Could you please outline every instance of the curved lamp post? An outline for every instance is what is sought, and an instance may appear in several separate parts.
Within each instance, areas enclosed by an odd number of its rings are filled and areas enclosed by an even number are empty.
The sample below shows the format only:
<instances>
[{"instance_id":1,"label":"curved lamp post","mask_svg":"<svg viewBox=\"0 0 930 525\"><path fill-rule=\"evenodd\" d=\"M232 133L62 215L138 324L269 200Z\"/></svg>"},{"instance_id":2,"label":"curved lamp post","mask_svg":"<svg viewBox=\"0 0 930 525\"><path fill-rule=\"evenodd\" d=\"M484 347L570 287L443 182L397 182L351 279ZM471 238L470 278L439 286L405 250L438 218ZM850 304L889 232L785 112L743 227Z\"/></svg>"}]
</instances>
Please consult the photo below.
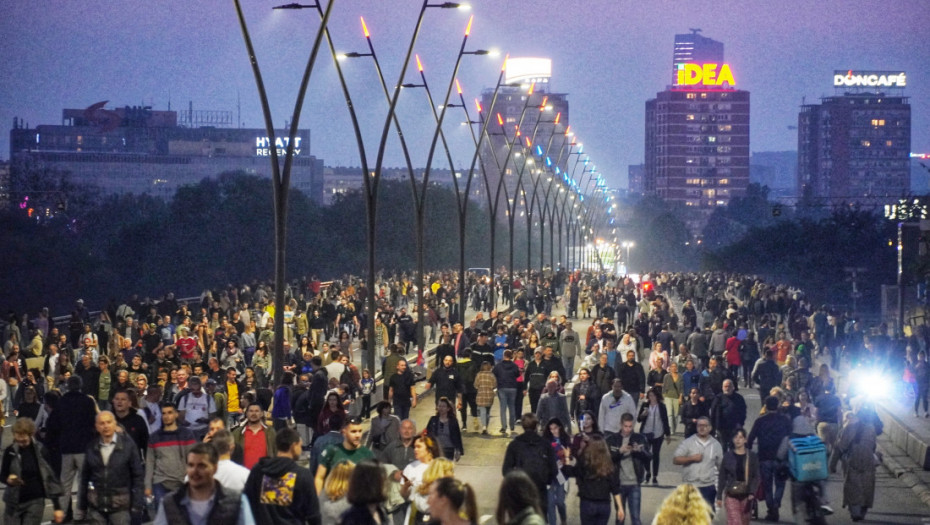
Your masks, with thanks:
<instances>
[{"instance_id":1,"label":"curved lamp post","mask_svg":"<svg viewBox=\"0 0 930 525\"><path fill-rule=\"evenodd\" d=\"M321 43L335 0L330 0L326 8L301 80L290 124L289 139L287 144L283 167L281 167L276 146L270 148L273 192L275 244L275 297L273 362L280 364L283 360L284 336L284 309L286 278L286 243L287 209L290 181L290 176L294 154L294 147L302 106ZM268 137L271 144L276 144L275 130L262 75L239 0L234 0L234 4L258 91ZM274 371L274 382L279 383L283 370L279 365Z\"/></svg>"}]
</instances>

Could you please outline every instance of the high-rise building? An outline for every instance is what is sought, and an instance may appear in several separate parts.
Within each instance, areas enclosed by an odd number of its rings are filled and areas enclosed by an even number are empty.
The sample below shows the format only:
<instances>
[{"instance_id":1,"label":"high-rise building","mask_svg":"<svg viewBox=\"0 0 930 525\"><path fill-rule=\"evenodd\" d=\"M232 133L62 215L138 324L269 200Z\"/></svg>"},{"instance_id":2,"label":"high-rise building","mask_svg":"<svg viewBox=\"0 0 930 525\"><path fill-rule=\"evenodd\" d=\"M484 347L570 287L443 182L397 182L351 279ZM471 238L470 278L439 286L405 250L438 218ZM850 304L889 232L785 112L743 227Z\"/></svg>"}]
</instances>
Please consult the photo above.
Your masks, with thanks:
<instances>
[{"instance_id":1,"label":"high-rise building","mask_svg":"<svg viewBox=\"0 0 930 525\"><path fill-rule=\"evenodd\" d=\"M16 188L17 170L27 166L37 167L47 171L67 174L69 182L78 187L93 188L101 194L145 193L170 198L178 188L227 171L243 171L270 176L269 157L273 148L283 157L288 140L287 131L279 129L275 145L270 142L264 129L233 128L232 111L155 111L148 107L106 108L102 102L85 109L63 109L61 124L39 125L33 128L16 118L10 134L11 144L12 194L17 195L35 188ZM305 193L319 203L322 199L323 161L309 154L310 132L306 129L297 132L290 187Z\"/></svg>"},{"instance_id":2,"label":"high-rise building","mask_svg":"<svg viewBox=\"0 0 930 525\"><path fill-rule=\"evenodd\" d=\"M798 155L796 151L770 151L766 152L753 152L750 159L750 182L769 187L769 196L773 199L783 199L793 202L796 194Z\"/></svg>"},{"instance_id":3,"label":"high-rise building","mask_svg":"<svg viewBox=\"0 0 930 525\"><path fill-rule=\"evenodd\" d=\"M727 205L732 198L743 195L749 183L749 144L750 92L734 88L737 83L729 66L716 54L713 62L701 62L695 52L689 61L677 62L675 83L646 102L644 192L690 209L686 221L693 235L698 235L715 207Z\"/></svg>"},{"instance_id":4,"label":"high-rise building","mask_svg":"<svg viewBox=\"0 0 930 525\"><path fill-rule=\"evenodd\" d=\"M798 119L798 196L825 201L830 204L861 203L873 205L894 201L910 192L911 107L906 96L872 92L850 92L840 95L821 98L821 103L802 106Z\"/></svg>"},{"instance_id":5,"label":"high-rise building","mask_svg":"<svg viewBox=\"0 0 930 525\"><path fill-rule=\"evenodd\" d=\"M700 29L692 29L690 34L675 34L673 59L672 86L678 86L678 72L681 65L687 63L708 64L712 63L719 64L724 63L724 46L721 42L699 35Z\"/></svg>"},{"instance_id":6,"label":"high-rise building","mask_svg":"<svg viewBox=\"0 0 930 525\"><path fill-rule=\"evenodd\" d=\"M553 166L558 165L563 172L568 164L570 142L564 133L569 125L569 106L566 93L553 93L550 88L551 60L539 58L511 58L507 61L504 85L500 87L492 109L493 89L484 90L481 97L482 117L491 119L487 129L490 139L482 142L480 160L487 175L493 200L502 174L504 179L500 195L500 208L507 207L503 199L514 198L519 178L524 190L532 185L536 168L523 164L529 154L539 159L549 158ZM480 187L481 193L485 191L481 173L481 166L476 166L475 179L471 188Z\"/></svg>"},{"instance_id":7,"label":"high-rise building","mask_svg":"<svg viewBox=\"0 0 930 525\"><path fill-rule=\"evenodd\" d=\"M630 194L641 195L645 193L644 178L645 166L642 164L630 165L628 167L628 190Z\"/></svg>"}]
</instances>

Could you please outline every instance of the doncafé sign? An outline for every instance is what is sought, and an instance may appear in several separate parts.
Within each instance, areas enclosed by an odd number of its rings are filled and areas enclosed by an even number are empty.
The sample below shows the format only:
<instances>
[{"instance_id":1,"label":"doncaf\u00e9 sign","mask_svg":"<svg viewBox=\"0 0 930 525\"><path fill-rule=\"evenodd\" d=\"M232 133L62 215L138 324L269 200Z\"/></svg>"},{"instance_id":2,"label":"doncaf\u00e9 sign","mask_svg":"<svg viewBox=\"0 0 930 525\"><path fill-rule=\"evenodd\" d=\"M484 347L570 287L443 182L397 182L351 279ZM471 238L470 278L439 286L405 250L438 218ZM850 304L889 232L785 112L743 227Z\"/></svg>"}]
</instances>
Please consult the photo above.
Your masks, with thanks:
<instances>
[{"instance_id":1,"label":"doncaf\u00e9 sign","mask_svg":"<svg viewBox=\"0 0 930 525\"><path fill-rule=\"evenodd\" d=\"M699 86L714 87L726 85L733 86L736 84L729 65L725 64L707 63L703 64L689 63L679 63L677 66L677 84L680 86Z\"/></svg>"},{"instance_id":2,"label":"doncaf\u00e9 sign","mask_svg":"<svg viewBox=\"0 0 930 525\"><path fill-rule=\"evenodd\" d=\"M902 88L906 86L906 76L905 72L890 71L856 71L852 70L842 71L838 70L834 72L833 83L835 87L893 87Z\"/></svg>"}]
</instances>

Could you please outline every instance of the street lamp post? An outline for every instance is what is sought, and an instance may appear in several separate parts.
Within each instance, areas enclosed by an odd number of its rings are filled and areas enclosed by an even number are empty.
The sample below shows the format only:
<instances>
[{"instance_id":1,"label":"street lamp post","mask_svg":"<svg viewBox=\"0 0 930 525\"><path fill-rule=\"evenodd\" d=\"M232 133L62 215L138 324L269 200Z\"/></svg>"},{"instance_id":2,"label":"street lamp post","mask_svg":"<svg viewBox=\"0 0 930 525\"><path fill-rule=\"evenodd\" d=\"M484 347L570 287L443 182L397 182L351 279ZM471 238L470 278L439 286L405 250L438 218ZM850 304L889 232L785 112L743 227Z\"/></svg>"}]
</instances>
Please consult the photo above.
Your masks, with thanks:
<instances>
[{"instance_id":1,"label":"street lamp post","mask_svg":"<svg viewBox=\"0 0 930 525\"><path fill-rule=\"evenodd\" d=\"M290 124L289 139L287 144L283 168L280 166L277 148L273 146L270 148L273 194L275 245L275 297L273 363L283 363L284 337L284 321L286 274L286 251L287 209L291 170L293 162L294 150L302 106L323 37L335 0L330 0L323 15L320 29L317 33L299 88ZM276 144L274 125L262 75L239 0L233 0L258 92L270 144ZM274 381L277 385L284 370L277 365L274 369Z\"/></svg>"},{"instance_id":2,"label":"street lamp post","mask_svg":"<svg viewBox=\"0 0 930 525\"><path fill-rule=\"evenodd\" d=\"M367 228L367 301L366 330L370 340L365 366L371 370L375 370L374 329L377 304L375 289L375 260L376 248L377 200L380 184L387 139L393 122L401 138L408 168L412 169L396 116L396 109L403 80L406 74L427 8L463 8L459 3L445 2L441 4L429 4L428 0L424 0L418 15L397 82L392 93L389 97L389 107L380 138L374 170L369 169L368 157L361 132L361 128L338 59L328 33L326 33L353 126L360 157L365 193ZM298 8L319 7L314 5L289 4L280 8ZM370 56L363 53L346 53L343 57ZM363 28L367 39L370 35L362 19ZM369 40L370 55L377 61ZM384 88L386 89L378 64L378 71Z\"/></svg>"},{"instance_id":3,"label":"street lamp post","mask_svg":"<svg viewBox=\"0 0 930 525\"><path fill-rule=\"evenodd\" d=\"M631 265L631 248L634 247L634 242L630 241L623 241L621 246L626 249L627 258L626 259L627 273L630 273Z\"/></svg>"}]
</instances>

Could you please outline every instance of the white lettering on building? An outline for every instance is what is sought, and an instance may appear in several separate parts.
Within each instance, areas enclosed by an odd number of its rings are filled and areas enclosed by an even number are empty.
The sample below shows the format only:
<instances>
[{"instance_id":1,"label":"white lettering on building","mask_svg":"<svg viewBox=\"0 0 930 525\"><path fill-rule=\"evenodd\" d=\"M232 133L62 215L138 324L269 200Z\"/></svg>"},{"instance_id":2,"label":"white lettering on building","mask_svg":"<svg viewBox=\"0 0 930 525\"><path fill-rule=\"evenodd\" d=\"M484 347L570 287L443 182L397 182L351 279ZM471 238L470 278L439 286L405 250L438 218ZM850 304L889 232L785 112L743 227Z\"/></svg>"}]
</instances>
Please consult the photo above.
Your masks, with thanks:
<instances>
[{"instance_id":1,"label":"white lettering on building","mask_svg":"<svg viewBox=\"0 0 930 525\"><path fill-rule=\"evenodd\" d=\"M846 74L834 74L834 87L840 87L844 86L851 87L897 87L902 88L906 86L906 75L904 72L896 73L873 73L867 72L854 74L851 70Z\"/></svg>"},{"instance_id":2,"label":"white lettering on building","mask_svg":"<svg viewBox=\"0 0 930 525\"><path fill-rule=\"evenodd\" d=\"M256 156L272 156L271 140L267 137L256 137ZM282 156L286 155L287 149L289 142L289 137L277 137L274 144L277 151L277 155ZM302 137L295 137L294 152L295 156L299 155L301 151L300 146Z\"/></svg>"}]
</instances>

